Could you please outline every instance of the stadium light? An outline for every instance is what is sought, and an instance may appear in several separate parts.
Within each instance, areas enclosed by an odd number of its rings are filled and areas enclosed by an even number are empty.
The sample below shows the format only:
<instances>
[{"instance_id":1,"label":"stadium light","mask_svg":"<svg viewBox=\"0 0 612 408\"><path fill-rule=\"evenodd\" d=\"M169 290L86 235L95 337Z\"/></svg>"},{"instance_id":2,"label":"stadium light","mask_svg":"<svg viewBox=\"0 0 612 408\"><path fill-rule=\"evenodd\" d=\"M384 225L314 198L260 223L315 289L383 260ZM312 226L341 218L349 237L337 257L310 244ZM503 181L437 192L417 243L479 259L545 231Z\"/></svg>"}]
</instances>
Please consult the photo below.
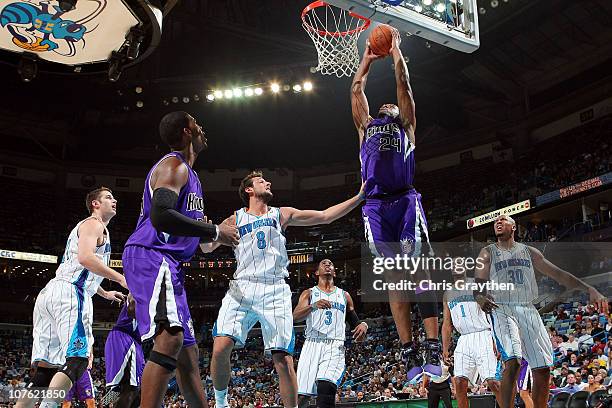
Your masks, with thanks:
<instances>
[{"instance_id":1,"label":"stadium light","mask_svg":"<svg viewBox=\"0 0 612 408\"><path fill-rule=\"evenodd\" d=\"M218 99L222 99L223 97L223 92L219 90L216 90L213 92L214 98Z\"/></svg>"},{"instance_id":2,"label":"stadium light","mask_svg":"<svg viewBox=\"0 0 612 408\"><path fill-rule=\"evenodd\" d=\"M293 91L296 93L298 93L302 91L302 86L299 84L295 84L293 87Z\"/></svg>"},{"instance_id":3,"label":"stadium light","mask_svg":"<svg viewBox=\"0 0 612 408\"><path fill-rule=\"evenodd\" d=\"M177 103L179 102L179 98L175 96L173 98L172 96L172 101L173 103Z\"/></svg>"},{"instance_id":4,"label":"stadium light","mask_svg":"<svg viewBox=\"0 0 612 408\"><path fill-rule=\"evenodd\" d=\"M143 101L139 100L136 102L136 106L139 108L142 108L144 105Z\"/></svg>"},{"instance_id":5,"label":"stadium light","mask_svg":"<svg viewBox=\"0 0 612 408\"><path fill-rule=\"evenodd\" d=\"M308 81L306 81L305 83L304 81L303 87L304 91L311 91L313 89L313 85L312 82Z\"/></svg>"},{"instance_id":6,"label":"stadium light","mask_svg":"<svg viewBox=\"0 0 612 408\"><path fill-rule=\"evenodd\" d=\"M271 86L271 91L274 93L278 93L280 90L280 85L277 83L272 83Z\"/></svg>"},{"instance_id":7,"label":"stadium light","mask_svg":"<svg viewBox=\"0 0 612 408\"><path fill-rule=\"evenodd\" d=\"M215 95L211 93L206 96L207 101L209 102L213 102L215 99ZM222 97L222 94L221 95Z\"/></svg>"},{"instance_id":8,"label":"stadium light","mask_svg":"<svg viewBox=\"0 0 612 408\"><path fill-rule=\"evenodd\" d=\"M190 102L190 98L185 96L182 98L182 102L186 104Z\"/></svg>"},{"instance_id":9,"label":"stadium light","mask_svg":"<svg viewBox=\"0 0 612 408\"><path fill-rule=\"evenodd\" d=\"M228 99L230 99L233 97L233 93L232 90L225 90L224 93L224 97Z\"/></svg>"},{"instance_id":10,"label":"stadium light","mask_svg":"<svg viewBox=\"0 0 612 408\"><path fill-rule=\"evenodd\" d=\"M254 91L255 95L259 95L258 96L263 94L263 89L259 87L256 87Z\"/></svg>"},{"instance_id":11,"label":"stadium light","mask_svg":"<svg viewBox=\"0 0 612 408\"><path fill-rule=\"evenodd\" d=\"M233 96L236 97L242 97L243 93L244 92L240 89L238 88L234 88L236 89L233 89Z\"/></svg>"},{"instance_id":12,"label":"stadium light","mask_svg":"<svg viewBox=\"0 0 612 408\"><path fill-rule=\"evenodd\" d=\"M247 97L250 97L254 95L254 92L252 88L248 88L244 91L244 95Z\"/></svg>"}]
</instances>

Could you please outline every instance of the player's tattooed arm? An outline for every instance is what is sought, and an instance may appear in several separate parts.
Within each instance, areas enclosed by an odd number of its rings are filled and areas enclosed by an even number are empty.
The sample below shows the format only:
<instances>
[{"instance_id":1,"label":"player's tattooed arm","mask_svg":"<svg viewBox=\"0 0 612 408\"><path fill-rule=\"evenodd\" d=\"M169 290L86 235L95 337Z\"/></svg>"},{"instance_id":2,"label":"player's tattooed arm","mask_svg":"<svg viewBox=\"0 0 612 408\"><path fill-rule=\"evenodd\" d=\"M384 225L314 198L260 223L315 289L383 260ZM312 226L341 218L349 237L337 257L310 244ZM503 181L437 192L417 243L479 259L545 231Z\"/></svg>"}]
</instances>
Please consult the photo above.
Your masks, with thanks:
<instances>
[{"instance_id":1,"label":"player's tattooed arm","mask_svg":"<svg viewBox=\"0 0 612 408\"><path fill-rule=\"evenodd\" d=\"M95 255L97 245L104 232L104 226L98 219L90 218L82 223L78 230L78 253L77 255L79 264L93 273L119 283L122 287L127 288L127 284L123 275L106 265L100 258Z\"/></svg>"},{"instance_id":2,"label":"player's tattooed arm","mask_svg":"<svg viewBox=\"0 0 612 408\"><path fill-rule=\"evenodd\" d=\"M394 68L396 80L396 84L398 105L400 112L400 117L404 128L408 133L413 144L415 142L414 137L414 133L416 130L416 125L415 104L413 94L411 87L407 65L400 48L401 40L401 36L398 30L393 30L393 36L391 54L394 61Z\"/></svg>"},{"instance_id":3,"label":"player's tattooed arm","mask_svg":"<svg viewBox=\"0 0 612 408\"><path fill-rule=\"evenodd\" d=\"M301 210L291 207L281 207L281 224L284 229L290 226L307 226L328 224L344 216L357 207L363 201L365 196L363 191L365 183L363 183L359 193L351 198L341 203L335 205L324 210Z\"/></svg>"},{"instance_id":4,"label":"player's tattooed arm","mask_svg":"<svg viewBox=\"0 0 612 408\"><path fill-rule=\"evenodd\" d=\"M604 296L595 288L568 272L555 265L545 258L541 252L537 249L532 247L528 247L530 251L533 265L539 272L553 279L564 286L568 289L579 289L586 290L589 294L591 303L595 305L599 312L607 314L609 310L608 303L608 299Z\"/></svg>"},{"instance_id":5,"label":"player's tattooed arm","mask_svg":"<svg viewBox=\"0 0 612 408\"><path fill-rule=\"evenodd\" d=\"M360 144L364 135L364 130L367 125L372 119L369 113L369 106L367 98L365 94L365 88L369 71L370 65L374 60L380 57L373 53L368 43L365 49L362 60L354 77L351 87L351 101L352 113L355 126L359 134Z\"/></svg>"},{"instance_id":6,"label":"player's tattooed arm","mask_svg":"<svg viewBox=\"0 0 612 408\"><path fill-rule=\"evenodd\" d=\"M448 365L450 365L450 356L449 349L450 351L451 338L453 330L452 320L450 310L447 301L447 295L446 292L443 296L443 319L441 332L442 336L442 346L443 356L444 362Z\"/></svg>"},{"instance_id":7,"label":"player's tattooed arm","mask_svg":"<svg viewBox=\"0 0 612 408\"><path fill-rule=\"evenodd\" d=\"M310 314L312 310L312 305L308 302L310 302L310 297L311 289L305 289L300 296L298 303L295 308L293 312L293 318L294 322L298 322L304 320Z\"/></svg>"},{"instance_id":8,"label":"player's tattooed arm","mask_svg":"<svg viewBox=\"0 0 612 408\"><path fill-rule=\"evenodd\" d=\"M482 283L490 281L490 273L491 259L489 250L485 247L481 249L478 258L479 262L477 262L474 274L476 283ZM492 297L484 290L474 290L473 293L474 298L480 307L485 313L489 313L494 309L498 308L498 305L494 302Z\"/></svg>"}]
</instances>

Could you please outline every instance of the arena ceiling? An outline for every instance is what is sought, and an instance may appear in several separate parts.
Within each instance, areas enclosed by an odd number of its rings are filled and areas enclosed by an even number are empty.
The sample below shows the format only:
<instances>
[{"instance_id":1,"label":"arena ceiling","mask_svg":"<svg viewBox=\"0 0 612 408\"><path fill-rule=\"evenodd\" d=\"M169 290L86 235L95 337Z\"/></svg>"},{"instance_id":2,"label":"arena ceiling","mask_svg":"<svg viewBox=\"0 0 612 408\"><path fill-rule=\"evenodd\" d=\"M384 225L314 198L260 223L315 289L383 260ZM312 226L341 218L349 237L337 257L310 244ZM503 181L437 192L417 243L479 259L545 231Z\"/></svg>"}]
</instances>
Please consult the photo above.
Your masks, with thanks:
<instances>
[{"instance_id":1,"label":"arena ceiling","mask_svg":"<svg viewBox=\"0 0 612 408\"><path fill-rule=\"evenodd\" d=\"M309 68L317 63L315 49L300 25L299 15L307 0L182 0L165 19L161 45L153 55L139 65L123 73L119 83L110 84L104 76L76 77L44 75L32 83L22 83L13 66L0 66L0 81L3 97L0 103L0 126L4 153L13 151L49 156L58 160L98 161L127 160L145 164L160 154L155 126L163 112L179 109L190 111L204 124L211 148L198 164L210 168L304 166L314 163L357 161L357 144L350 113L349 94L350 80L311 75ZM487 12L480 15L481 48L473 54L465 54L413 37L403 39L402 52L410 58L409 66L419 121L417 137L425 151L460 143L473 143L478 139L512 137L514 125L527 119L532 113L558 109L559 104L575 110L567 101L586 91L592 98L612 80L612 2L605 0L500 0L495 8L489 0L478 2ZM309 78L316 84L312 94L295 95L290 92L277 97L263 96L256 100L206 103L203 97L205 90L268 82L274 79L289 83ZM372 108L395 99L394 78L389 59L374 66L366 89ZM190 96L190 103L163 105L162 100L174 97ZM193 102L193 94L201 94L200 102ZM135 106L136 100L144 101L143 109ZM134 88L142 86L143 92L137 95Z\"/></svg>"}]
</instances>

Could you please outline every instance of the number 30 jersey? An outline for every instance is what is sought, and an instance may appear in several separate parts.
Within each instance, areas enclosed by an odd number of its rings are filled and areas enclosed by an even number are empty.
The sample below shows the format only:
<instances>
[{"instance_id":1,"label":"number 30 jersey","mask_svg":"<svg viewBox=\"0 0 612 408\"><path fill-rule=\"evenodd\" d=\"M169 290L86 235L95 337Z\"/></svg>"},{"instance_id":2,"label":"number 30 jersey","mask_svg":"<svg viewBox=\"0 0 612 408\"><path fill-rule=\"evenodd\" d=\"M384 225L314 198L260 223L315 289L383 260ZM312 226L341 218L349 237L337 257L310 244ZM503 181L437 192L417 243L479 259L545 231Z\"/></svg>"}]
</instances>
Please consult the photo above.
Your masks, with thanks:
<instances>
[{"instance_id":1,"label":"number 30 jersey","mask_svg":"<svg viewBox=\"0 0 612 408\"><path fill-rule=\"evenodd\" d=\"M310 299L311 306L321 299L328 300L331 304L331 308L327 309L314 309L307 317L305 335L306 339L329 340L345 340L346 322L345 324L346 310L346 297L343 290L337 287L330 293L326 293L317 286L311 287Z\"/></svg>"},{"instance_id":2,"label":"number 30 jersey","mask_svg":"<svg viewBox=\"0 0 612 408\"><path fill-rule=\"evenodd\" d=\"M259 283L272 283L287 278L289 274L287 268L289 263L286 248L286 241L280 220L280 208L270 206L268 212L260 217L250 214L243 208L235 212L237 226L240 237L239 243L234 249L237 266L233 279L247 280Z\"/></svg>"},{"instance_id":3,"label":"number 30 jersey","mask_svg":"<svg viewBox=\"0 0 612 408\"><path fill-rule=\"evenodd\" d=\"M360 150L361 171L362 181L366 182L366 198L373 198L377 196L393 194L403 192L412 188L415 170L414 147L402 125L400 118L392 118L388 116L374 119L367 125Z\"/></svg>"},{"instance_id":4,"label":"number 30 jersey","mask_svg":"<svg viewBox=\"0 0 612 408\"><path fill-rule=\"evenodd\" d=\"M530 252L529 247L520 243L515 243L511 249L507 250L500 247L493 243L487 247L491 255L490 277L491 281L499 283L510 283L514 285L514 289L500 290L491 289L490 293L496 303L503 304L532 304L538 295L537 283Z\"/></svg>"}]
</instances>

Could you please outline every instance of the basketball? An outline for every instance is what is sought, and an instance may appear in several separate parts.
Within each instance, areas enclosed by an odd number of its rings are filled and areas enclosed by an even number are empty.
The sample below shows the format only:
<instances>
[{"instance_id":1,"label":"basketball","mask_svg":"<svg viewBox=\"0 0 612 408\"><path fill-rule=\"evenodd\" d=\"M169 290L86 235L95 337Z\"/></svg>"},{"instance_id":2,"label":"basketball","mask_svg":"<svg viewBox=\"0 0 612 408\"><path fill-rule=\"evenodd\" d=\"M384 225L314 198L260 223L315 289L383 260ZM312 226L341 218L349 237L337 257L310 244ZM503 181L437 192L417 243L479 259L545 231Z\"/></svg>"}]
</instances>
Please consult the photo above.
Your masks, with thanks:
<instances>
[{"instance_id":1,"label":"basketball","mask_svg":"<svg viewBox=\"0 0 612 408\"><path fill-rule=\"evenodd\" d=\"M393 33L394 28L386 24L382 24L373 29L369 37L369 42L371 50L377 55L382 56L389 55L390 51L392 45Z\"/></svg>"}]
</instances>

